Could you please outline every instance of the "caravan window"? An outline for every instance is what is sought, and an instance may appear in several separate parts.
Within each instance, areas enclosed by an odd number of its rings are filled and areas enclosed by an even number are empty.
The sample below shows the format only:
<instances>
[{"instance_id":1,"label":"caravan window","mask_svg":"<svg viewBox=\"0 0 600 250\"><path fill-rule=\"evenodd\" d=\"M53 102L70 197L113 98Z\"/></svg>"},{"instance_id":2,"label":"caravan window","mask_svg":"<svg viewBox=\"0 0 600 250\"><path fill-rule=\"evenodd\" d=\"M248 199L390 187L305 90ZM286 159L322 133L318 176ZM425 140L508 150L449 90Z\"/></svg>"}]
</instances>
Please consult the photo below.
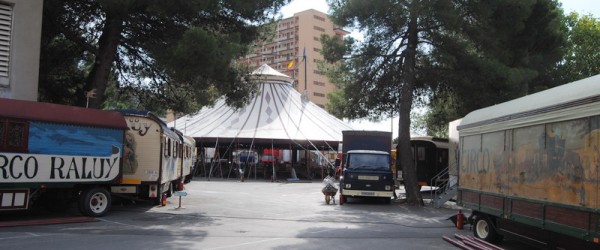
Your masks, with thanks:
<instances>
[{"instance_id":1,"label":"caravan window","mask_svg":"<svg viewBox=\"0 0 600 250\"><path fill-rule=\"evenodd\" d=\"M164 156L169 156L171 146L171 142L170 142L169 138L165 138L164 145Z\"/></svg>"},{"instance_id":2,"label":"caravan window","mask_svg":"<svg viewBox=\"0 0 600 250\"><path fill-rule=\"evenodd\" d=\"M27 123L22 121L8 120L0 120L0 149L10 151L23 152L27 150L27 134L28 128Z\"/></svg>"}]
</instances>

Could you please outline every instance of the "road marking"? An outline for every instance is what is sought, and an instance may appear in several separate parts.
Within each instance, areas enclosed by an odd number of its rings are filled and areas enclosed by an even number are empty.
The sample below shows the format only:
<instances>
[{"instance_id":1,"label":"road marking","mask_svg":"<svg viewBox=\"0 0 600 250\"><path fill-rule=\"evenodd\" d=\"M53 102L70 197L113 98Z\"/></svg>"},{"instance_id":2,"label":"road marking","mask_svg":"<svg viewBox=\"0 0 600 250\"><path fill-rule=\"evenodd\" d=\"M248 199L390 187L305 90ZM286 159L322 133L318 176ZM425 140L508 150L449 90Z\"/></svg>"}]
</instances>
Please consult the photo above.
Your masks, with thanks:
<instances>
[{"instance_id":1,"label":"road marking","mask_svg":"<svg viewBox=\"0 0 600 250\"><path fill-rule=\"evenodd\" d=\"M100 218L97 218L98 220L106 222L120 225L125 226L140 228L142 228L141 226L128 224L114 221L104 219Z\"/></svg>"},{"instance_id":2,"label":"road marking","mask_svg":"<svg viewBox=\"0 0 600 250\"><path fill-rule=\"evenodd\" d=\"M225 246L213 248L207 248L210 250L223 249L240 247L241 246L251 245L254 244L267 242L271 241L280 240L284 238L271 238L269 239L262 240L250 242L239 244Z\"/></svg>"},{"instance_id":3,"label":"road marking","mask_svg":"<svg viewBox=\"0 0 600 250\"><path fill-rule=\"evenodd\" d=\"M38 237L43 236L41 235L29 232L26 232L24 233L29 235L20 236L4 237L0 238L0 240L15 239L23 238Z\"/></svg>"},{"instance_id":4,"label":"road marking","mask_svg":"<svg viewBox=\"0 0 600 250\"><path fill-rule=\"evenodd\" d=\"M308 232L312 234L313 234L325 232L329 231L340 230L337 228L331 228L333 229L328 229L316 231Z\"/></svg>"}]
</instances>

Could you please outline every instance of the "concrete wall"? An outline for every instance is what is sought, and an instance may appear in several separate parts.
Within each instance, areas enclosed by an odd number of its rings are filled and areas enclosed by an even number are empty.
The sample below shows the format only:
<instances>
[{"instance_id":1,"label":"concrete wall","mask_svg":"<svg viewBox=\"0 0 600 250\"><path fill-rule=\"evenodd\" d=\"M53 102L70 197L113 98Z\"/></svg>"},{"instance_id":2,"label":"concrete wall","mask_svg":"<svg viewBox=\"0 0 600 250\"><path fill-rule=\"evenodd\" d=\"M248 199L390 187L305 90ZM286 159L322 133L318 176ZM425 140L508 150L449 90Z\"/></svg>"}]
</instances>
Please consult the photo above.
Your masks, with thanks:
<instances>
[{"instance_id":1,"label":"concrete wall","mask_svg":"<svg viewBox=\"0 0 600 250\"><path fill-rule=\"evenodd\" d=\"M0 98L7 98L25 100L37 101L38 95L39 68L40 46L42 19L43 0L0 0L0 4L7 4L12 6L12 28L10 36L9 72L8 81L4 84L0 85Z\"/></svg>"}]
</instances>

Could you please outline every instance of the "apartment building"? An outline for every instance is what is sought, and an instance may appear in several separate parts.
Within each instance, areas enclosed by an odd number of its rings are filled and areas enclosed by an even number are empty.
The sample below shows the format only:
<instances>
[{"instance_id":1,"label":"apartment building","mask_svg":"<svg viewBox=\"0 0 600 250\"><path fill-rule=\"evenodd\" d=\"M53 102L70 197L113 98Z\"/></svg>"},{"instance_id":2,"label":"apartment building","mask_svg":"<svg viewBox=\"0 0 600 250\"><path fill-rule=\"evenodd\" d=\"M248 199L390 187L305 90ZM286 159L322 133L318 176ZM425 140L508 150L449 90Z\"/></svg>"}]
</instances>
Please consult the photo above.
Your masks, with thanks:
<instances>
[{"instance_id":1,"label":"apartment building","mask_svg":"<svg viewBox=\"0 0 600 250\"><path fill-rule=\"evenodd\" d=\"M37 101L38 95L40 45L42 23L42 18L43 0L0 0L0 98L4 98Z\"/></svg>"},{"instance_id":2,"label":"apartment building","mask_svg":"<svg viewBox=\"0 0 600 250\"><path fill-rule=\"evenodd\" d=\"M265 63L282 73L286 74L295 79L295 88L301 93L305 93L309 100L321 107L325 108L328 102L327 94L336 90L335 85L331 84L325 75L318 71L318 61L323 60L323 56L320 53L322 46L320 39L320 35L325 34L332 36L338 36L342 38L349 33L334 25L326 14L313 9L295 13L292 17L281 20L277 24L276 33L273 39L256 48L255 52L249 55L246 59L251 66L258 67ZM292 65L289 63L293 61Z\"/></svg>"}]
</instances>

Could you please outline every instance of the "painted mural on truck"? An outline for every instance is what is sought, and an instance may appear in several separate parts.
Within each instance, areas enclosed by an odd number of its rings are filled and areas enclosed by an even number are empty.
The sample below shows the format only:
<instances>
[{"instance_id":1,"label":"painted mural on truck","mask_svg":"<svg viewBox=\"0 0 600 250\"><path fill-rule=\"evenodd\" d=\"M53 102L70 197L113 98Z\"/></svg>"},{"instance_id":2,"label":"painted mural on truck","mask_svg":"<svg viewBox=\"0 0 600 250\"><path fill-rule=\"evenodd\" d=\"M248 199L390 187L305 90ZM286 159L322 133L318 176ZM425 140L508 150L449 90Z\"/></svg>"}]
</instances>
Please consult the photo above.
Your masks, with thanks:
<instances>
[{"instance_id":1,"label":"painted mural on truck","mask_svg":"<svg viewBox=\"0 0 600 250\"><path fill-rule=\"evenodd\" d=\"M79 126L40 122L28 122L28 133L19 133L27 135L27 149L22 152L0 152L0 181L5 183L22 182L69 182L92 181L109 181L115 179L120 171L120 163L122 148L123 134L121 130L115 129Z\"/></svg>"},{"instance_id":2,"label":"painted mural on truck","mask_svg":"<svg viewBox=\"0 0 600 250\"><path fill-rule=\"evenodd\" d=\"M570 205L590 207L599 207L598 178L600 162L600 117L594 117L574 120L557 122L469 136L461 137L461 162L460 169L461 173L460 186L464 188L499 193L511 196L542 200Z\"/></svg>"}]
</instances>

